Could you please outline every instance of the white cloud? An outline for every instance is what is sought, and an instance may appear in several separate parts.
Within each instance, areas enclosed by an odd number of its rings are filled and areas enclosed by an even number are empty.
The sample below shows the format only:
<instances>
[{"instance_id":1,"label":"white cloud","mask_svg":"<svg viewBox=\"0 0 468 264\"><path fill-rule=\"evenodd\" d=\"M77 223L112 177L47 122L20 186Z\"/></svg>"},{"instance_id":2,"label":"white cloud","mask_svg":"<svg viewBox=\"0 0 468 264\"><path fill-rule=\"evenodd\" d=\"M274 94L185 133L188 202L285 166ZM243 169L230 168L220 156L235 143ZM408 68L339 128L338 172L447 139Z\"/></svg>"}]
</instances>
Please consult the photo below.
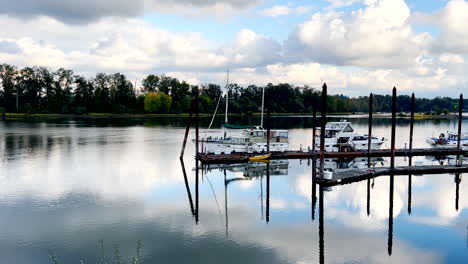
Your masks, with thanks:
<instances>
[{"instance_id":1,"label":"white cloud","mask_svg":"<svg viewBox=\"0 0 468 264\"><path fill-rule=\"evenodd\" d=\"M287 6L281 6L277 5L270 8L266 9L261 12L262 15L267 16L275 17L288 15L293 11Z\"/></svg>"},{"instance_id":2,"label":"white cloud","mask_svg":"<svg viewBox=\"0 0 468 264\"><path fill-rule=\"evenodd\" d=\"M332 11L323 13L316 13L304 23L298 26L286 43L286 54L293 60L302 60L307 59L323 63L341 65L352 65L370 67L399 67L413 63L414 59L424 53L426 47L431 40L431 36L427 33L415 34L408 22L410 11L404 0L380 0L369 4L364 8L349 13Z\"/></svg>"},{"instance_id":3,"label":"white cloud","mask_svg":"<svg viewBox=\"0 0 468 264\"><path fill-rule=\"evenodd\" d=\"M330 3L329 4L328 9L334 9L349 6L355 3L363 1L361 0L328 0L326 1Z\"/></svg>"},{"instance_id":4,"label":"white cloud","mask_svg":"<svg viewBox=\"0 0 468 264\"><path fill-rule=\"evenodd\" d=\"M436 40L433 44L433 52L440 53L449 52L461 54L468 54L468 32L465 27L468 23L468 1L460 0L452 0L447 3L445 7L431 14L421 13L416 13L412 19L415 24L429 25L439 28L441 32Z\"/></svg>"},{"instance_id":5,"label":"white cloud","mask_svg":"<svg viewBox=\"0 0 468 264\"><path fill-rule=\"evenodd\" d=\"M300 15L307 13L313 9L313 7L308 5L304 5L295 7L285 6L279 5L275 5L275 6L265 9L260 12L261 15L266 16L273 17L286 16L291 14L295 14Z\"/></svg>"}]
</instances>

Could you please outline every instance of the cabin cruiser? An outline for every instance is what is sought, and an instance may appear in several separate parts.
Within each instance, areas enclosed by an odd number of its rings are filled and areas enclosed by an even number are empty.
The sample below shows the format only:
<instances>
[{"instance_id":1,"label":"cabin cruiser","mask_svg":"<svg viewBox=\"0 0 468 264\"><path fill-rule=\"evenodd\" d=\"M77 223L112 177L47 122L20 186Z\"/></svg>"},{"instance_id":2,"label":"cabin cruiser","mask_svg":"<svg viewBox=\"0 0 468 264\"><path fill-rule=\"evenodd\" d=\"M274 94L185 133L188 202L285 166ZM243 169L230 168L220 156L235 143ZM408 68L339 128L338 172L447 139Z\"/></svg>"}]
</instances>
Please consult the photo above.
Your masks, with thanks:
<instances>
[{"instance_id":1,"label":"cabin cruiser","mask_svg":"<svg viewBox=\"0 0 468 264\"><path fill-rule=\"evenodd\" d=\"M211 136L201 139L200 141L202 145L202 152L206 154L222 154L245 153L263 153L267 152L267 131L260 127L253 127L255 128L243 130L240 135L234 135L227 137L215 137ZM270 152L284 152L289 148L288 130L270 130Z\"/></svg>"},{"instance_id":2,"label":"cabin cruiser","mask_svg":"<svg viewBox=\"0 0 468 264\"><path fill-rule=\"evenodd\" d=\"M458 145L458 134L453 132L448 132L446 133L441 133L438 138L436 137L430 137L426 139L426 142L432 146L433 147L457 147ZM461 141L460 143L462 148L464 149L468 149L468 133L464 132L466 133L462 133Z\"/></svg>"},{"instance_id":3,"label":"cabin cruiser","mask_svg":"<svg viewBox=\"0 0 468 264\"><path fill-rule=\"evenodd\" d=\"M352 126L350 122L345 120L338 122L328 122L325 127L325 152L338 152L357 151L368 150L368 136L357 133ZM371 149L374 150L380 149L383 144L386 140L383 138L371 137ZM316 145L316 150L320 150L320 136L315 137ZM318 132L320 129L318 127Z\"/></svg>"}]
</instances>

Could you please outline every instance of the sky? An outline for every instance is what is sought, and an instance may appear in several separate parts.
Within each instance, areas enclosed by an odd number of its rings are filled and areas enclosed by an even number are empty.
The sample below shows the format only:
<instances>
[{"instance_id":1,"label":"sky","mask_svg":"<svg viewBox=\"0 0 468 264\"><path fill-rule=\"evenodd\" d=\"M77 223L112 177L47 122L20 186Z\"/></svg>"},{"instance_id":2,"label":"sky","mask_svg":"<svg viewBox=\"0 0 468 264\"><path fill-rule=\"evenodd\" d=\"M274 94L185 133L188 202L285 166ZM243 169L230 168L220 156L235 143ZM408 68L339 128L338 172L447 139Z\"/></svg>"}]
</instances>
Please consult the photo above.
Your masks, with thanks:
<instances>
[{"instance_id":1,"label":"sky","mask_svg":"<svg viewBox=\"0 0 468 264\"><path fill-rule=\"evenodd\" d=\"M45 66L53 70L63 67L73 69L76 73L91 77L98 72L120 72L138 83L148 74L164 74L196 84L216 83L223 85L226 81L226 71L230 70L230 82L242 85L275 83L286 83L319 87L326 81L330 93L340 93L352 96L366 95L370 93L389 94L395 85L401 95L413 93L420 97L455 96L468 90L468 27L468 0L345 0L287 1L253 0L54 0L0 0L0 62L20 66Z\"/></svg>"}]
</instances>

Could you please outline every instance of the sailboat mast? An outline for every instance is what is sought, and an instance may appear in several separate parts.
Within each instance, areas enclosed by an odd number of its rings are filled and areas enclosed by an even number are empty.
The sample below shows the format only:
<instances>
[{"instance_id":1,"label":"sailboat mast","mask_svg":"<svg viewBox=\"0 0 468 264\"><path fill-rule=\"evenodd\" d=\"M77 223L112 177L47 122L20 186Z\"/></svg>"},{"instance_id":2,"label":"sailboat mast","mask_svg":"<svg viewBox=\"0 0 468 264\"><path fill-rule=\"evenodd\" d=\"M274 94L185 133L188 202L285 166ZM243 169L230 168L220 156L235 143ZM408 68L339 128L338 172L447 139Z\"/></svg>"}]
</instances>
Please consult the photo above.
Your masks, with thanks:
<instances>
[{"instance_id":1,"label":"sailboat mast","mask_svg":"<svg viewBox=\"0 0 468 264\"><path fill-rule=\"evenodd\" d=\"M263 87L262 92L262 101L261 116L261 123L260 127L263 128L263 124L264 108L264 99L265 91L265 87Z\"/></svg>"},{"instance_id":2,"label":"sailboat mast","mask_svg":"<svg viewBox=\"0 0 468 264\"><path fill-rule=\"evenodd\" d=\"M225 124L229 123L228 122L228 104L229 88L229 70L227 70L227 74L226 91L226 104L225 109L226 107L225 112Z\"/></svg>"}]
</instances>

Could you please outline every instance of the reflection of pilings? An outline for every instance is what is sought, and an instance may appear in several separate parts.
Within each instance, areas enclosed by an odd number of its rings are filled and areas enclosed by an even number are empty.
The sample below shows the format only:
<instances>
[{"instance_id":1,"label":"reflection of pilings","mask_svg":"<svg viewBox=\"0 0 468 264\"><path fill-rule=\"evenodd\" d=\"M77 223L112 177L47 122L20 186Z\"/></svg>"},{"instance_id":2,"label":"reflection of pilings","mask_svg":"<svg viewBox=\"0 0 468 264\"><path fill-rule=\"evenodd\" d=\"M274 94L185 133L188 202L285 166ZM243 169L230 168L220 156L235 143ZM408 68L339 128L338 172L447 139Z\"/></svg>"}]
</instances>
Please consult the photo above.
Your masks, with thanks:
<instances>
[{"instance_id":1,"label":"reflection of pilings","mask_svg":"<svg viewBox=\"0 0 468 264\"><path fill-rule=\"evenodd\" d=\"M320 186L319 189L319 254L320 264L326 263L324 261L324 196L324 187Z\"/></svg>"},{"instance_id":2,"label":"reflection of pilings","mask_svg":"<svg viewBox=\"0 0 468 264\"><path fill-rule=\"evenodd\" d=\"M198 223L199 217L199 171L198 166L199 168L199 162L197 158L195 161L196 162L195 169L195 176L196 174L195 181L195 202L196 200L195 218L196 222Z\"/></svg>"},{"instance_id":3,"label":"reflection of pilings","mask_svg":"<svg viewBox=\"0 0 468 264\"><path fill-rule=\"evenodd\" d=\"M393 169L395 165L395 144L396 124L396 104L397 98L396 91L396 87L393 88L392 97L392 119L391 138L391 168Z\"/></svg>"},{"instance_id":4,"label":"reflection of pilings","mask_svg":"<svg viewBox=\"0 0 468 264\"><path fill-rule=\"evenodd\" d=\"M390 175L390 182L389 201L389 216L388 239L388 254L391 255L392 255L393 240L393 210L394 190L394 176L392 175Z\"/></svg>"},{"instance_id":5,"label":"reflection of pilings","mask_svg":"<svg viewBox=\"0 0 468 264\"><path fill-rule=\"evenodd\" d=\"M370 213L370 191L371 179L368 179L367 182L367 214L369 217Z\"/></svg>"},{"instance_id":6,"label":"reflection of pilings","mask_svg":"<svg viewBox=\"0 0 468 264\"><path fill-rule=\"evenodd\" d=\"M324 166L325 146L325 130L326 122L327 102L327 86L325 82L322 88L322 96L321 94L322 100L321 123L320 145L320 177L324 178Z\"/></svg>"},{"instance_id":7,"label":"reflection of pilings","mask_svg":"<svg viewBox=\"0 0 468 264\"><path fill-rule=\"evenodd\" d=\"M267 174L266 191L266 222L268 223L270 219L270 172L269 163L267 163L267 167L266 170Z\"/></svg>"},{"instance_id":8,"label":"reflection of pilings","mask_svg":"<svg viewBox=\"0 0 468 264\"><path fill-rule=\"evenodd\" d=\"M408 209L407 207L408 214L411 214L411 210L412 210L411 206L412 202L412 176L411 173L408 177ZM411 162L411 157L410 160ZM411 167L411 164L410 165Z\"/></svg>"},{"instance_id":9,"label":"reflection of pilings","mask_svg":"<svg viewBox=\"0 0 468 264\"><path fill-rule=\"evenodd\" d=\"M312 210L311 214L312 216L312 220L315 220L315 210L317 197L316 194L316 179L317 175L316 166L316 159L314 156L312 159L312 189L311 196L312 206L311 210Z\"/></svg>"},{"instance_id":10,"label":"reflection of pilings","mask_svg":"<svg viewBox=\"0 0 468 264\"><path fill-rule=\"evenodd\" d=\"M183 173L185 185L189 201L191 211L192 215L195 215L195 212L192 197L188 181L185 167L184 162L182 158L180 158L181 166Z\"/></svg>"},{"instance_id":11,"label":"reflection of pilings","mask_svg":"<svg viewBox=\"0 0 468 264\"><path fill-rule=\"evenodd\" d=\"M457 212L459 209L459 186L461 181L460 174L461 173L456 173L458 174L455 174L456 192L455 203L455 208Z\"/></svg>"},{"instance_id":12,"label":"reflection of pilings","mask_svg":"<svg viewBox=\"0 0 468 264\"><path fill-rule=\"evenodd\" d=\"M263 203L263 174L260 179L261 193L261 220L265 219L264 218Z\"/></svg>"},{"instance_id":13,"label":"reflection of pilings","mask_svg":"<svg viewBox=\"0 0 468 264\"><path fill-rule=\"evenodd\" d=\"M226 170L224 170L224 177L225 193L225 200L225 230L226 238L228 235L228 214L227 197L227 185L228 183L226 179Z\"/></svg>"},{"instance_id":14,"label":"reflection of pilings","mask_svg":"<svg viewBox=\"0 0 468 264\"><path fill-rule=\"evenodd\" d=\"M368 165L370 168L371 152L371 145L372 135L372 131L373 105L373 95L374 94L370 93L369 100L369 112L368 137L368 154L369 152L368 161Z\"/></svg>"}]
</instances>

